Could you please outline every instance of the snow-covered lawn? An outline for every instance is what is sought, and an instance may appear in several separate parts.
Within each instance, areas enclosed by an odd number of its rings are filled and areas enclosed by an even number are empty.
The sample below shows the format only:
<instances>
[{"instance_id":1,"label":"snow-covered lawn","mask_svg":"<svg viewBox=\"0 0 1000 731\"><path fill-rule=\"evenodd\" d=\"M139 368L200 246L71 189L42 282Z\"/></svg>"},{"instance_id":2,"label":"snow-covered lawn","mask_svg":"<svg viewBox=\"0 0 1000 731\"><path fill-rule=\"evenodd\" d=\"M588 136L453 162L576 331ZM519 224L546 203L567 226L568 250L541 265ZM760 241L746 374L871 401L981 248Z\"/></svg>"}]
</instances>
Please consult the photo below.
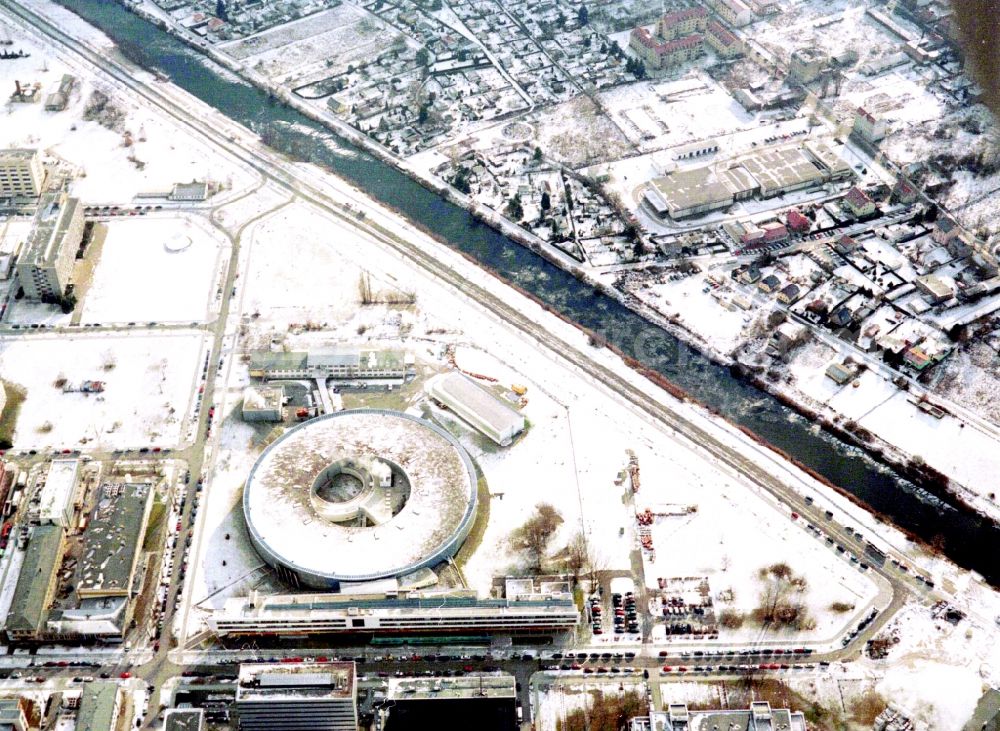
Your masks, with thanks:
<instances>
[{"instance_id":1,"label":"snow-covered lawn","mask_svg":"<svg viewBox=\"0 0 1000 731\"><path fill-rule=\"evenodd\" d=\"M38 335L0 340L0 367L5 379L27 389L13 441L17 449L118 449L148 446L174 447L179 444L191 409L196 372L200 371L205 335L191 331L166 334L93 335L69 336ZM64 377L70 385L86 380L104 381L104 393L66 393L54 384Z\"/></svg>"},{"instance_id":2,"label":"snow-covered lawn","mask_svg":"<svg viewBox=\"0 0 1000 731\"><path fill-rule=\"evenodd\" d=\"M82 323L109 323L129 321L184 322L206 320L212 284L219 279L229 244L202 219L193 217L173 218L155 218L110 220L100 260L84 301Z\"/></svg>"}]
</instances>

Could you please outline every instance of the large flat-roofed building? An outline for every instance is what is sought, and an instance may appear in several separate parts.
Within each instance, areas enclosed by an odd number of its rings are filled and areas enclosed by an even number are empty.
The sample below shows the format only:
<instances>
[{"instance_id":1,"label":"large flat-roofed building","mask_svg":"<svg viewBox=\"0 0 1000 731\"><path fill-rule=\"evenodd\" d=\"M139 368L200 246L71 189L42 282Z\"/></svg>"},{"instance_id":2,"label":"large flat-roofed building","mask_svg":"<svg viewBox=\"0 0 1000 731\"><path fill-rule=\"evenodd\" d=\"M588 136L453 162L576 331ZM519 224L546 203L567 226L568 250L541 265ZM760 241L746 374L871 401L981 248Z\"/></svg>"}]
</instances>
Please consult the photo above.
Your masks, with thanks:
<instances>
[{"instance_id":1,"label":"large flat-roofed building","mask_svg":"<svg viewBox=\"0 0 1000 731\"><path fill-rule=\"evenodd\" d=\"M71 277L76 253L82 239L84 227L84 216L83 207L78 199L69 197L64 193L42 195L32 233L16 266L19 281L27 297L33 300L54 299L62 296Z\"/></svg>"},{"instance_id":2,"label":"large flat-roofed building","mask_svg":"<svg viewBox=\"0 0 1000 731\"><path fill-rule=\"evenodd\" d=\"M843 180L851 177L855 174L850 164L825 142L816 140L811 140L804 143L803 147L804 151L824 174L827 179L833 181Z\"/></svg>"},{"instance_id":3,"label":"large flat-roofed building","mask_svg":"<svg viewBox=\"0 0 1000 731\"><path fill-rule=\"evenodd\" d=\"M769 703L764 701L751 702L750 708L745 710L689 710L685 703L670 703L666 710L654 712L647 716L632 718L627 727L631 731L715 731L721 729L738 729L750 731L808 731L803 712L786 709L772 709Z\"/></svg>"},{"instance_id":4,"label":"large flat-roofed building","mask_svg":"<svg viewBox=\"0 0 1000 731\"><path fill-rule=\"evenodd\" d=\"M38 640L44 635L46 617L55 592L57 580L57 569L61 562L65 544L63 530L60 526L36 526L32 531L23 560L5 626L6 635L13 641L23 640L27 641Z\"/></svg>"},{"instance_id":5,"label":"large flat-roofed building","mask_svg":"<svg viewBox=\"0 0 1000 731\"><path fill-rule=\"evenodd\" d=\"M241 664L236 695L236 705L239 715L239 726L246 731L302 731L356 731L358 722L356 676L354 664L349 662L278 664Z\"/></svg>"},{"instance_id":6,"label":"large flat-roofed building","mask_svg":"<svg viewBox=\"0 0 1000 731\"><path fill-rule=\"evenodd\" d=\"M0 151L0 199L15 197L36 197L40 194L44 180L45 173L37 150L29 149L6 149Z\"/></svg>"},{"instance_id":7,"label":"large flat-roofed building","mask_svg":"<svg viewBox=\"0 0 1000 731\"><path fill-rule=\"evenodd\" d=\"M741 160L741 165L760 183L760 197L767 198L821 184L824 180L824 175L817 165L799 148L774 148L760 151Z\"/></svg>"},{"instance_id":8,"label":"large flat-roofed building","mask_svg":"<svg viewBox=\"0 0 1000 731\"><path fill-rule=\"evenodd\" d=\"M450 410L463 420L501 446L509 445L515 436L525 429L525 418L512 408L503 403L486 389L460 372L453 371L430 379L424 387L430 397Z\"/></svg>"},{"instance_id":9,"label":"large flat-roofed building","mask_svg":"<svg viewBox=\"0 0 1000 731\"><path fill-rule=\"evenodd\" d=\"M79 466L79 459L54 459L51 463L44 485L40 492L39 519L42 525L49 524L68 528L72 523L75 511L75 499Z\"/></svg>"},{"instance_id":10,"label":"large flat-roofed building","mask_svg":"<svg viewBox=\"0 0 1000 731\"><path fill-rule=\"evenodd\" d=\"M789 70L789 75L803 83L809 83L817 79L822 74L828 63L828 58L820 51L814 48L803 48L795 51L791 54Z\"/></svg>"},{"instance_id":11,"label":"large flat-roofed building","mask_svg":"<svg viewBox=\"0 0 1000 731\"><path fill-rule=\"evenodd\" d=\"M704 214L729 207L736 201L752 197L759 189L759 184L745 169L738 167L705 166L675 171L650 182L644 195L645 204L661 217L668 215L675 220Z\"/></svg>"},{"instance_id":12,"label":"large flat-roofed building","mask_svg":"<svg viewBox=\"0 0 1000 731\"><path fill-rule=\"evenodd\" d=\"M122 708L121 690L116 682L88 682L83 687L75 727L76 731L112 731L116 728Z\"/></svg>"},{"instance_id":13,"label":"large flat-roofed building","mask_svg":"<svg viewBox=\"0 0 1000 731\"><path fill-rule=\"evenodd\" d=\"M164 717L164 731L203 731L205 713L204 709L198 708L171 708L166 711Z\"/></svg>"},{"instance_id":14,"label":"large flat-roofed building","mask_svg":"<svg viewBox=\"0 0 1000 731\"><path fill-rule=\"evenodd\" d=\"M505 731L518 727L517 718L516 682L514 676L501 673L485 673L458 677L389 679L382 728L429 729L439 725L441 718L475 718L478 731Z\"/></svg>"},{"instance_id":15,"label":"large flat-roofed building","mask_svg":"<svg viewBox=\"0 0 1000 731\"><path fill-rule=\"evenodd\" d=\"M511 600L415 593L402 598L363 599L346 595L330 594L253 596L226 600L223 609L214 612L208 619L209 627L219 636L262 635L291 636L309 634L446 634L478 633L535 634L573 631L580 619L573 599Z\"/></svg>"},{"instance_id":16,"label":"large flat-roofed building","mask_svg":"<svg viewBox=\"0 0 1000 731\"><path fill-rule=\"evenodd\" d=\"M405 356L397 351L385 350L357 350L345 348L331 348L306 352L280 352L260 351L251 353L249 370L251 377L273 379L329 378L340 379L398 379L406 377L407 367Z\"/></svg>"},{"instance_id":17,"label":"large flat-roofed building","mask_svg":"<svg viewBox=\"0 0 1000 731\"><path fill-rule=\"evenodd\" d=\"M127 597L132 595L137 562L152 503L152 490L150 484L110 483L101 486L99 498L84 535L80 563L80 572L77 584L77 593L81 599L104 597Z\"/></svg>"}]
</instances>

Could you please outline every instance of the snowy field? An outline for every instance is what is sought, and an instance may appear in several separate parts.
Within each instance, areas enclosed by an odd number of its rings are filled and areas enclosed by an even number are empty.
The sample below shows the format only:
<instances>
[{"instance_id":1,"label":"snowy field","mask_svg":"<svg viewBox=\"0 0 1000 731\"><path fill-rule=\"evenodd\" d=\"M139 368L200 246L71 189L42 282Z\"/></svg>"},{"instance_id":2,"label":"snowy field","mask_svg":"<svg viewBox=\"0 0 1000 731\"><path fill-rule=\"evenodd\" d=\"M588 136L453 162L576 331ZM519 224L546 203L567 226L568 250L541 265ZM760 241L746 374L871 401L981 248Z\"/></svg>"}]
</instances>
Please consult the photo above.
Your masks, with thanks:
<instances>
[{"instance_id":1,"label":"snowy field","mask_svg":"<svg viewBox=\"0 0 1000 731\"><path fill-rule=\"evenodd\" d=\"M879 591L872 578L807 530L754 491L745 490L739 483L720 476L708 476L693 453L687 460L677 457L644 469L656 478L646 480L635 502L640 510L648 507L654 514L692 506L697 508L695 513L657 517L651 526L656 558L646 555L646 586L656 589L658 578L704 576L708 578L717 613L727 608L745 616L760 604L762 584L757 572L773 564L784 563L808 585L799 598L816 624L814 631L775 633L777 640L830 640L860 613L867 610ZM721 630L720 635L734 642L760 640L761 629L749 620L741 630ZM834 602L855 606L854 612L838 613L829 609Z\"/></svg>"},{"instance_id":2,"label":"snowy field","mask_svg":"<svg viewBox=\"0 0 1000 731\"><path fill-rule=\"evenodd\" d=\"M816 48L829 55L835 55L851 49L859 53L861 65L871 57L894 51L900 39L890 35L883 27L866 15L865 11L869 3L860 3L849 0L795 0L783 4L783 12L773 23L758 23L752 27L752 37L787 63L792 50ZM895 16L902 26L906 24Z\"/></svg>"},{"instance_id":3,"label":"snowy field","mask_svg":"<svg viewBox=\"0 0 1000 731\"><path fill-rule=\"evenodd\" d=\"M334 8L229 44L221 44L218 48L239 61L279 82L307 83L323 78L333 72L343 72L348 64L369 61L392 46L402 35L373 14L359 7L344 4Z\"/></svg>"},{"instance_id":4,"label":"snowy field","mask_svg":"<svg viewBox=\"0 0 1000 731\"><path fill-rule=\"evenodd\" d=\"M825 405L833 411L869 430L907 454L919 456L968 491L981 509L994 514L997 510L995 499L990 499L987 494L997 491L993 477L1000 471L1000 451L997 446L1000 435L990 423L967 423L949 414L939 419L916 408L914 394L900 390L876 372L865 371L848 386L839 386L824 374L826 367L844 356L825 344L811 343L796 351L788 366L795 379L795 387L811 402Z\"/></svg>"},{"instance_id":5,"label":"snowy field","mask_svg":"<svg viewBox=\"0 0 1000 731\"><path fill-rule=\"evenodd\" d=\"M757 125L756 117L746 112L719 84L703 73L692 71L680 80L661 82L650 81L619 87L600 95L602 104L627 139L641 150L662 149L723 134L728 134Z\"/></svg>"},{"instance_id":6,"label":"snowy field","mask_svg":"<svg viewBox=\"0 0 1000 731\"><path fill-rule=\"evenodd\" d=\"M4 61L0 66L0 87L13 90L15 80L41 84L41 97L53 92L64 74L74 74L80 83L65 111L47 112L42 103L21 104L7 103L0 113L0 147L27 147L42 150L44 162L67 165L69 170L80 174L69 190L89 204L120 203L129 201L138 193L159 191L168 192L174 183L196 180L213 180L229 188L244 188L254 177L214 150L202 144L176 125L133 101L125 94L56 57L43 52L32 36L19 35L19 45L30 57ZM96 89L106 93L123 115L111 130L95 121L85 121L82 117L89 98ZM131 135L132 145L126 146L125 132Z\"/></svg>"},{"instance_id":7,"label":"snowy field","mask_svg":"<svg viewBox=\"0 0 1000 731\"><path fill-rule=\"evenodd\" d=\"M129 321L182 322L201 322L207 319L212 285L220 279L229 243L202 219L193 217L173 218L148 218L110 221L99 263L84 300L82 322L104 324Z\"/></svg>"},{"instance_id":8,"label":"snowy field","mask_svg":"<svg viewBox=\"0 0 1000 731\"><path fill-rule=\"evenodd\" d=\"M0 367L5 379L26 388L27 393L13 441L15 448L109 450L149 446L178 447L191 408L196 373L200 368L205 337L192 331L167 334L144 334L85 336L34 336L0 340ZM54 384L64 377L69 385L86 380L103 380L106 389L101 394L66 393Z\"/></svg>"}]
</instances>

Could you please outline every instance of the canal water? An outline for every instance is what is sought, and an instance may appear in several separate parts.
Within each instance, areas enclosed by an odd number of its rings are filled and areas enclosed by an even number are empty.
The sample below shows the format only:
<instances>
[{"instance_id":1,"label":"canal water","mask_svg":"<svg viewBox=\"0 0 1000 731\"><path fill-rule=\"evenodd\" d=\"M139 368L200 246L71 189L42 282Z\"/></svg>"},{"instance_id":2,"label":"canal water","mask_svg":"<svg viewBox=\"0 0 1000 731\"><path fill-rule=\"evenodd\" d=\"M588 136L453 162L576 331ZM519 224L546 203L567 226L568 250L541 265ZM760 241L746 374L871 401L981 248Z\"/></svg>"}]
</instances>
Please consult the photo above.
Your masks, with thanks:
<instances>
[{"instance_id":1,"label":"canal water","mask_svg":"<svg viewBox=\"0 0 1000 731\"><path fill-rule=\"evenodd\" d=\"M105 32L133 63L167 72L173 82L236 121L265 135L269 143L281 150L320 164L397 210L574 321L594 331L737 424L742 425L854 495L907 530L939 546L959 565L979 571L992 584L1000 586L1000 528L995 524L939 501L792 411L767 394L737 378L673 336L474 219L465 210L447 202L389 166L346 143L301 114L273 102L267 95L218 67L180 41L133 14L113 0L59 0L63 4Z\"/></svg>"}]
</instances>

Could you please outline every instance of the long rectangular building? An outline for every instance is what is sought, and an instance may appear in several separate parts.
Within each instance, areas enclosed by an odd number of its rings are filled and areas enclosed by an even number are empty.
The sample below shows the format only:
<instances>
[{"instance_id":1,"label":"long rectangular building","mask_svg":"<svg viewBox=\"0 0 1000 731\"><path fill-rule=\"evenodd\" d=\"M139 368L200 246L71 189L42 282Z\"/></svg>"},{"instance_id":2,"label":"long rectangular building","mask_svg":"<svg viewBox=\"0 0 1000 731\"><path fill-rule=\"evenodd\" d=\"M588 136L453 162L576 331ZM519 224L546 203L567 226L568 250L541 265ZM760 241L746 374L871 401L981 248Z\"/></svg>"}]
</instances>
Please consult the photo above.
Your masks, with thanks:
<instances>
[{"instance_id":1,"label":"long rectangular building","mask_svg":"<svg viewBox=\"0 0 1000 731\"><path fill-rule=\"evenodd\" d=\"M251 353L249 371L250 377L272 379L312 379L320 377L339 379L376 379L380 378L397 379L406 377L407 366L405 357L399 352L388 350L358 350L333 348L306 352L280 352L260 351Z\"/></svg>"},{"instance_id":2,"label":"long rectangular building","mask_svg":"<svg viewBox=\"0 0 1000 731\"><path fill-rule=\"evenodd\" d=\"M435 596L418 598L365 600L333 594L275 595L262 598L255 597L230 599L208 619L209 628L219 636L256 635L348 634L418 634L423 633L442 634L472 632L536 633L570 631L577 625L580 616L572 600L515 601L499 599L483 600Z\"/></svg>"},{"instance_id":3,"label":"long rectangular building","mask_svg":"<svg viewBox=\"0 0 1000 731\"><path fill-rule=\"evenodd\" d=\"M51 525L34 527L23 560L4 629L11 641L41 639L45 632L44 626L55 591L57 579L57 569L61 562L65 545L63 530L60 526Z\"/></svg>"},{"instance_id":4,"label":"long rectangular building","mask_svg":"<svg viewBox=\"0 0 1000 731\"><path fill-rule=\"evenodd\" d=\"M53 459L40 494L39 519L42 524L51 524L67 528L71 525L75 510L74 504L79 466L79 459Z\"/></svg>"},{"instance_id":5,"label":"long rectangular building","mask_svg":"<svg viewBox=\"0 0 1000 731\"><path fill-rule=\"evenodd\" d=\"M525 419L521 414L505 404L483 387L460 372L454 371L431 378L424 387L430 397L452 411L466 422L501 446L508 446L515 436L525 429Z\"/></svg>"},{"instance_id":6,"label":"long rectangular building","mask_svg":"<svg viewBox=\"0 0 1000 731\"><path fill-rule=\"evenodd\" d=\"M104 597L131 597L133 581L152 503L152 490L149 484L109 483L101 486L101 494L84 535L77 592L81 599Z\"/></svg>"}]
</instances>

